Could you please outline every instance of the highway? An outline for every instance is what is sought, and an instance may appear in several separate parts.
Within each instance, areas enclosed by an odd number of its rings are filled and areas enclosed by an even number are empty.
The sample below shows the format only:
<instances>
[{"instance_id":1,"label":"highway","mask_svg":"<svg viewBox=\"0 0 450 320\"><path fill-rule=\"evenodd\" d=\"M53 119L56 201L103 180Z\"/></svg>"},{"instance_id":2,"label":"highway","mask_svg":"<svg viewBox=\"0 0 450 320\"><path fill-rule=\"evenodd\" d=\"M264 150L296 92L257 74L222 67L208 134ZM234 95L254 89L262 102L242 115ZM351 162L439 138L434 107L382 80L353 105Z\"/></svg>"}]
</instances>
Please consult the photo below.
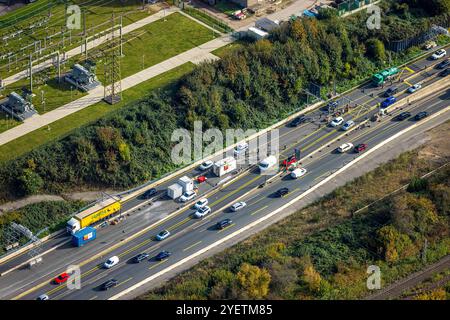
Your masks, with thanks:
<instances>
[{"instance_id":1,"label":"highway","mask_svg":"<svg viewBox=\"0 0 450 320\"><path fill-rule=\"evenodd\" d=\"M99 230L98 238L95 242L82 248L73 248L68 244L63 244L67 237L60 237L43 244L49 248L57 243L62 244L59 248L45 255L43 264L31 270L25 268L14 271L0 278L0 298L5 299L17 298L28 299L35 299L38 294L47 293L51 299L105 299L180 260L193 252L214 242L218 239L270 212L306 190L323 179L332 172L358 155L353 153L337 154L331 151L344 141L336 141L319 154L313 153L320 147L325 146L344 132L320 124L320 111L314 111L308 115L312 120L296 128L286 126L280 127L281 160L290 155L295 147L301 147L303 164L308 170L308 174L296 181L285 177L274 179L266 188L254 189L267 179L253 168L247 173L239 175L232 183L221 189L215 189L208 197L213 214L202 220L194 219L192 215L194 211L187 206L168 218L168 214L178 209L180 205L171 200L163 199L156 200L151 206L146 205L117 226L110 226ZM380 122L371 123L370 127L355 130L347 135L353 144L367 143L369 148L408 126L412 125L414 121L392 121L390 116ZM344 116L345 120L352 118L358 124L377 111L376 104L385 99L381 95L383 88L375 89L369 85L349 93L346 98L359 105ZM423 68L436 62L422 60L409 67L403 78L413 75L407 83L401 82L398 99L407 96L403 91L411 84L422 82L424 87L441 79L435 76L438 71L433 69L422 75L415 75ZM83 289L74 291L67 290L65 286L56 286L49 283L50 279L62 272L70 264L81 264ZM447 106L450 94L446 92L405 108L414 112L426 110L431 113L436 112ZM147 252L153 255L164 249L174 253L170 258L161 262L150 261L139 264L130 263L130 259L140 252ZM115 249L110 246L163 218L167 219L129 242L124 241ZM229 212L228 207L238 198L250 192L244 199L248 206L237 213ZM121 260L119 265L110 270L101 269L101 263L111 255L118 255ZM106 292L97 290L100 284L112 277L119 281L119 286ZM211 228L216 222L229 217L234 221L229 228L219 231ZM210 192L219 179L209 176L208 182L200 185L200 194ZM154 241L154 237L161 229L168 229L172 234L169 238L161 242ZM143 199L135 198L124 204L124 211L146 203ZM271 196L281 186L290 188L289 194L281 199ZM21 261L27 255L23 255L1 266L7 268ZM113 249L103 256L91 258L97 253L108 248ZM166 187L175 181L171 180L158 187L162 194ZM193 170L186 174L190 176L198 175L199 171Z\"/></svg>"}]
</instances>

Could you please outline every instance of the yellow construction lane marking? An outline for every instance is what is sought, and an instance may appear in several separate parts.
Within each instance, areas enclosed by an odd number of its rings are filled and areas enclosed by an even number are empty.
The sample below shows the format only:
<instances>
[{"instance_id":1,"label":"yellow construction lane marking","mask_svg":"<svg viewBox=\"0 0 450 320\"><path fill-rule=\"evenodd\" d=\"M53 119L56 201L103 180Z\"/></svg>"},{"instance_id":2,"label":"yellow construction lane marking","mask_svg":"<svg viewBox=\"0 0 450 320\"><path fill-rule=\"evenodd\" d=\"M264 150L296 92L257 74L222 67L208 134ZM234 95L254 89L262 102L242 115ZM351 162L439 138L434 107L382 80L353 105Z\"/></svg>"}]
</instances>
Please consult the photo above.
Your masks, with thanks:
<instances>
[{"instance_id":1,"label":"yellow construction lane marking","mask_svg":"<svg viewBox=\"0 0 450 320\"><path fill-rule=\"evenodd\" d=\"M230 228L236 224L234 223L232 223L232 224L228 226L223 229L220 230L216 233L220 233Z\"/></svg>"},{"instance_id":2,"label":"yellow construction lane marking","mask_svg":"<svg viewBox=\"0 0 450 320\"><path fill-rule=\"evenodd\" d=\"M408 71L412 74L416 72L410 68L406 66L403 68Z\"/></svg>"},{"instance_id":3,"label":"yellow construction lane marking","mask_svg":"<svg viewBox=\"0 0 450 320\"><path fill-rule=\"evenodd\" d=\"M250 214L253 215L267 208L269 206L267 205L257 210Z\"/></svg>"},{"instance_id":4,"label":"yellow construction lane marking","mask_svg":"<svg viewBox=\"0 0 450 320\"><path fill-rule=\"evenodd\" d=\"M195 243L184 249L183 248L183 252L188 250L201 243L203 241L199 241Z\"/></svg>"},{"instance_id":5,"label":"yellow construction lane marking","mask_svg":"<svg viewBox=\"0 0 450 320\"><path fill-rule=\"evenodd\" d=\"M148 268L150 270L160 265L168 260L169 259L165 259L163 260L162 260L156 264L153 265Z\"/></svg>"},{"instance_id":6,"label":"yellow construction lane marking","mask_svg":"<svg viewBox=\"0 0 450 320\"><path fill-rule=\"evenodd\" d=\"M89 299L89 300L93 300L97 298L99 296L94 296Z\"/></svg>"},{"instance_id":7,"label":"yellow construction lane marking","mask_svg":"<svg viewBox=\"0 0 450 320\"><path fill-rule=\"evenodd\" d=\"M405 83L410 86L412 86L412 84L406 80L404 80L404 84Z\"/></svg>"},{"instance_id":8,"label":"yellow construction lane marking","mask_svg":"<svg viewBox=\"0 0 450 320\"><path fill-rule=\"evenodd\" d=\"M117 285L115 286L118 287L123 284L133 279L133 277L131 277L121 282Z\"/></svg>"}]
</instances>

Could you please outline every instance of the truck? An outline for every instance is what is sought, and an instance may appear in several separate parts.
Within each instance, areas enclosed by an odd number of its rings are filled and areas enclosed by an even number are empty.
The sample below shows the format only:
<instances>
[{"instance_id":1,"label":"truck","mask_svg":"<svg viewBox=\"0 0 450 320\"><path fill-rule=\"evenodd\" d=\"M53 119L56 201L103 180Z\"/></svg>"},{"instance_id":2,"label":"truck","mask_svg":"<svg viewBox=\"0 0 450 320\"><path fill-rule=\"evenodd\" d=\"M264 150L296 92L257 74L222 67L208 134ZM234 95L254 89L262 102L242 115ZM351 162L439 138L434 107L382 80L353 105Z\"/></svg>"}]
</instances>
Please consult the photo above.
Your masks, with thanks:
<instances>
[{"instance_id":1,"label":"truck","mask_svg":"<svg viewBox=\"0 0 450 320\"><path fill-rule=\"evenodd\" d=\"M194 184L192 179L186 176L182 176L184 177L179 178L178 183L183 188L183 192L185 192L192 191L194 188Z\"/></svg>"},{"instance_id":2,"label":"truck","mask_svg":"<svg viewBox=\"0 0 450 320\"><path fill-rule=\"evenodd\" d=\"M172 199L175 199L181 196L183 192L183 188L180 184L176 183L168 187L167 191L167 195Z\"/></svg>"},{"instance_id":3,"label":"truck","mask_svg":"<svg viewBox=\"0 0 450 320\"><path fill-rule=\"evenodd\" d=\"M75 215L67 222L66 227L67 232L73 235L76 232L84 228L92 225L101 220L112 216L116 213L120 211L121 205L119 201L115 197L111 197L105 200L97 202L89 207L81 211Z\"/></svg>"},{"instance_id":4,"label":"truck","mask_svg":"<svg viewBox=\"0 0 450 320\"><path fill-rule=\"evenodd\" d=\"M235 158L233 157L228 157L214 163L213 168L213 172L216 176L220 177L234 170L236 170L237 166L237 162Z\"/></svg>"},{"instance_id":5,"label":"truck","mask_svg":"<svg viewBox=\"0 0 450 320\"><path fill-rule=\"evenodd\" d=\"M72 236L72 244L77 247L80 247L87 243L96 239L96 229L92 227L87 227L75 232Z\"/></svg>"},{"instance_id":6,"label":"truck","mask_svg":"<svg viewBox=\"0 0 450 320\"><path fill-rule=\"evenodd\" d=\"M274 155L272 155L262 160L259 165L260 172L263 173L274 167L278 162L278 160L276 156Z\"/></svg>"},{"instance_id":7,"label":"truck","mask_svg":"<svg viewBox=\"0 0 450 320\"><path fill-rule=\"evenodd\" d=\"M398 68L394 67L390 68L389 68L382 71L373 75L372 78L372 83L377 86L379 86L383 84L388 80L392 79L399 71Z\"/></svg>"}]
</instances>

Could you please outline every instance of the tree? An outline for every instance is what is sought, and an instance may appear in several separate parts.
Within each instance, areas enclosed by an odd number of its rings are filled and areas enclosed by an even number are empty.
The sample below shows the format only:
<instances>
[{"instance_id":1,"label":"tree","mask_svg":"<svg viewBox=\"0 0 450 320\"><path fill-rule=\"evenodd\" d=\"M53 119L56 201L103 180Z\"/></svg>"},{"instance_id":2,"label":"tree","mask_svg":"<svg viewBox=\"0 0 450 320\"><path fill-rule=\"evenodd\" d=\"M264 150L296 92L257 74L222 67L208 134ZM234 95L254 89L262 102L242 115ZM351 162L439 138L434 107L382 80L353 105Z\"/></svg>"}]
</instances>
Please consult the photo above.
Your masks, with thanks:
<instances>
[{"instance_id":1,"label":"tree","mask_svg":"<svg viewBox=\"0 0 450 320\"><path fill-rule=\"evenodd\" d=\"M269 286L271 279L271 277L269 273L266 269L251 265L247 263L241 264L241 266L237 275L238 282L242 289L244 289L247 296L252 299L262 299L267 296L269 290Z\"/></svg>"},{"instance_id":2,"label":"tree","mask_svg":"<svg viewBox=\"0 0 450 320\"><path fill-rule=\"evenodd\" d=\"M312 263L308 263L305 267L303 273L302 279L306 284L309 290L313 292L317 292L319 291L321 287L321 283L322 279L320 273L316 271Z\"/></svg>"},{"instance_id":3,"label":"tree","mask_svg":"<svg viewBox=\"0 0 450 320\"><path fill-rule=\"evenodd\" d=\"M22 174L19 178L20 186L22 191L25 195L29 195L36 194L42 187L44 183L43 179L36 173L32 170L28 168L24 169Z\"/></svg>"},{"instance_id":4,"label":"tree","mask_svg":"<svg viewBox=\"0 0 450 320\"><path fill-rule=\"evenodd\" d=\"M377 61L380 62L384 62L386 59L386 54L385 47L383 42L377 39L372 38L367 41L367 52L369 56L373 58Z\"/></svg>"}]
</instances>

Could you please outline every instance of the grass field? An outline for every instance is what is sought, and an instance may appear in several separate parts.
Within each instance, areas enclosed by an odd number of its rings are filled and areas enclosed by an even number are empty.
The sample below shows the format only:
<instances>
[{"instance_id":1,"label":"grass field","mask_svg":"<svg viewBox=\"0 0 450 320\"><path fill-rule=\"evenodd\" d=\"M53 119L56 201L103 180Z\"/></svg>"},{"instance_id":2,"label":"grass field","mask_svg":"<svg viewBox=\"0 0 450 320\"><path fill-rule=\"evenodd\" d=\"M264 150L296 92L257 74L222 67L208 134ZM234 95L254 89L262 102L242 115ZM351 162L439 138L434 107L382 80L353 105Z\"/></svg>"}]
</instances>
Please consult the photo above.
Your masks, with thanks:
<instances>
[{"instance_id":1,"label":"grass field","mask_svg":"<svg viewBox=\"0 0 450 320\"><path fill-rule=\"evenodd\" d=\"M100 102L55 122L50 125L50 131L47 127L39 129L1 146L0 147L0 162L8 161L28 152L35 148L47 143L65 136L75 129L81 127L97 120L105 116L109 113L124 107L138 100L147 95L153 90L170 85L182 76L193 70L195 65L191 63L187 63L180 66L151 79L123 92L123 101L112 106L104 102Z\"/></svg>"},{"instance_id":2,"label":"grass field","mask_svg":"<svg viewBox=\"0 0 450 320\"><path fill-rule=\"evenodd\" d=\"M219 48L211 52L213 54L217 56L222 58L230 52L241 47L245 45L245 43L238 40L225 46Z\"/></svg>"}]
</instances>

